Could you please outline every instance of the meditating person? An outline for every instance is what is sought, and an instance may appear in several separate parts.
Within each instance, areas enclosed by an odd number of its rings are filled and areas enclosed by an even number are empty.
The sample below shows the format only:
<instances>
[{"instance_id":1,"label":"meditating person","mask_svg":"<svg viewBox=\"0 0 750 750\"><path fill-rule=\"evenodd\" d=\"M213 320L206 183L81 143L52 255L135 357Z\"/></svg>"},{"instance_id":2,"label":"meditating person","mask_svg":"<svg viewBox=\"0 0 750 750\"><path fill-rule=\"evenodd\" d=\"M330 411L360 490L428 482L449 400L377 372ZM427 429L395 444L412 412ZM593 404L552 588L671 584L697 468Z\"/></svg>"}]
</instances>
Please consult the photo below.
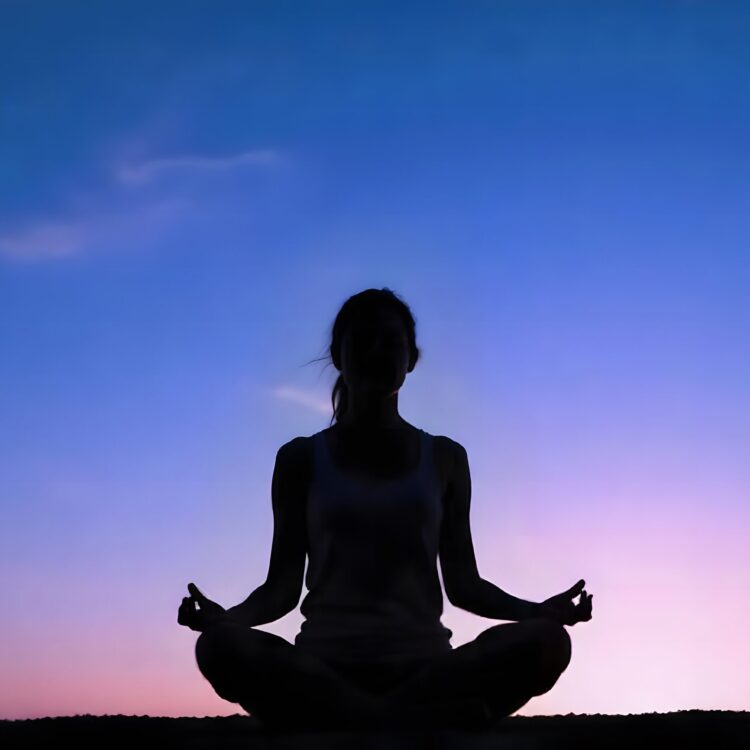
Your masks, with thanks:
<instances>
[{"instance_id":1,"label":"meditating person","mask_svg":"<svg viewBox=\"0 0 750 750\"><path fill-rule=\"evenodd\" d=\"M220 697L239 704L268 728L283 729L407 726L489 728L553 686L571 660L571 640L565 626L592 619L592 599L582 579L569 589L538 603L516 598L478 575L469 521L471 485L467 453L460 443L411 425L398 414L398 392L420 357L411 309L388 287L365 290L348 298L334 320L329 355L339 374L332 396L335 423L309 437L295 437L277 451L271 488L274 528L267 579L241 603L226 610L206 596L191 582L178 610L178 623L200 632L194 649L198 668ZM445 594L453 605L481 616L510 622L490 626L472 641L452 649L452 631L442 624L443 599L437 568L439 557ZM305 619L293 642L254 627L277 620L298 606L307 558L307 593L299 608Z\"/></svg>"}]
</instances>

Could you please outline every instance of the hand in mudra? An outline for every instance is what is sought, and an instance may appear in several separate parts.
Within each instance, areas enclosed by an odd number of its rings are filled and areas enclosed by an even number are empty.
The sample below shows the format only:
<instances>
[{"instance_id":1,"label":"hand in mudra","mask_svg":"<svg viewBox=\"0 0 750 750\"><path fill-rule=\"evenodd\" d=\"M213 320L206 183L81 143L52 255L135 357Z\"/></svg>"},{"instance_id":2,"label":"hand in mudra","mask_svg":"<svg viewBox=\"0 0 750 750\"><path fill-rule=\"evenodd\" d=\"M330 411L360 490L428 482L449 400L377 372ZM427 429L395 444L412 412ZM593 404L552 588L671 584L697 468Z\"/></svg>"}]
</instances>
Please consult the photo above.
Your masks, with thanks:
<instances>
[{"instance_id":1,"label":"hand in mudra","mask_svg":"<svg viewBox=\"0 0 750 750\"><path fill-rule=\"evenodd\" d=\"M224 608L204 595L193 583L189 583L188 587L191 597L184 597L178 611L178 623L197 631L203 631L210 624L216 621L229 619Z\"/></svg>"},{"instance_id":2,"label":"hand in mudra","mask_svg":"<svg viewBox=\"0 0 750 750\"><path fill-rule=\"evenodd\" d=\"M587 594L584 588L586 581L582 579L569 589L546 600L540 604L539 615L555 620L565 625L573 625L578 622L589 621L592 617L592 604L593 594ZM580 594L580 601L576 604L571 600Z\"/></svg>"}]
</instances>

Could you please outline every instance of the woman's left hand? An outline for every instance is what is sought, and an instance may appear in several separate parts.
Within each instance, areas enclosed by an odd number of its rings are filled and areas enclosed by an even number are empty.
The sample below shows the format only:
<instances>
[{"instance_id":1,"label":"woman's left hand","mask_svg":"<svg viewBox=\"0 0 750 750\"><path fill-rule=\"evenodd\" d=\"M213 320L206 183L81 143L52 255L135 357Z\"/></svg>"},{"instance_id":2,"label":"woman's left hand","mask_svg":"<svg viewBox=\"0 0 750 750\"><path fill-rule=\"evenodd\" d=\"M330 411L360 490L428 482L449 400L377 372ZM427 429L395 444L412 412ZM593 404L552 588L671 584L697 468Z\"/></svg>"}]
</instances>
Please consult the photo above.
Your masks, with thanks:
<instances>
[{"instance_id":1,"label":"woman's left hand","mask_svg":"<svg viewBox=\"0 0 750 750\"><path fill-rule=\"evenodd\" d=\"M184 597L178 611L178 623L186 626L193 630L201 632L213 622L230 619L225 610L222 606L206 597L193 583L188 583L188 590L192 596ZM196 610L196 603L200 608Z\"/></svg>"},{"instance_id":2,"label":"woman's left hand","mask_svg":"<svg viewBox=\"0 0 750 750\"><path fill-rule=\"evenodd\" d=\"M589 621L592 617L592 594L587 594L584 588L586 581L582 579L571 588L544 601L539 605L538 616L548 617L566 625L573 625L578 622ZM578 605L571 600L580 594Z\"/></svg>"}]
</instances>

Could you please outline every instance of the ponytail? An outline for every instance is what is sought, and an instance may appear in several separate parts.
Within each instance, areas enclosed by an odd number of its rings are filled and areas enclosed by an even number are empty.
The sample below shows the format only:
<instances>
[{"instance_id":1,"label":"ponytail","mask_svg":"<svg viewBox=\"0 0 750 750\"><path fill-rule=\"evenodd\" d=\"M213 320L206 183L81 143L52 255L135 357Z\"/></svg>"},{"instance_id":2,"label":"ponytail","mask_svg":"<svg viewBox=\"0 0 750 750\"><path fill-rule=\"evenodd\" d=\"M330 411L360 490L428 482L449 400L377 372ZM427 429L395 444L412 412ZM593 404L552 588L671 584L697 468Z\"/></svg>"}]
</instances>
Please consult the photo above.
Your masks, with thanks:
<instances>
[{"instance_id":1,"label":"ponytail","mask_svg":"<svg viewBox=\"0 0 750 750\"><path fill-rule=\"evenodd\" d=\"M348 389L343 376L340 372L333 389L332 398L333 413L329 427L334 421L339 422L348 408Z\"/></svg>"}]
</instances>

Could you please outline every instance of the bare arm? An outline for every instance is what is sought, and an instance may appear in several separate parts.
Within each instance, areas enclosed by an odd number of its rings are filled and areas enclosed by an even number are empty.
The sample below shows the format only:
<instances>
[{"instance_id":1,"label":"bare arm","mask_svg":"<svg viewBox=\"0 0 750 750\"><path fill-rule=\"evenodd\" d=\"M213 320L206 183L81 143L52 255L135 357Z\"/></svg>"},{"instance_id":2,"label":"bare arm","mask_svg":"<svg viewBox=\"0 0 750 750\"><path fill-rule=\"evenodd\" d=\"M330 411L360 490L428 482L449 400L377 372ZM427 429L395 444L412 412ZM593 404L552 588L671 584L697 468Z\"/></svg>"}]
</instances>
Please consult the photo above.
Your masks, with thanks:
<instances>
[{"instance_id":1,"label":"bare arm","mask_svg":"<svg viewBox=\"0 0 750 750\"><path fill-rule=\"evenodd\" d=\"M476 590L468 601L468 606L462 608L482 617L501 620L519 621L542 615L539 604L516 597L504 591L487 580L480 579Z\"/></svg>"},{"instance_id":2,"label":"bare arm","mask_svg":"<svg viewBox=\"0 0 750 750\"><path fill-rule=\"evenodd\" d=\"M298 437L281 446L277 453L272 481L272 502L274 522L274 532L267 579L241 603L227 610L228 615L243 625L250 626L271 622L281 618L297 606L302 589L305 561L307 552L305 506L308 471L306 445L303 438Z\"/></svg>"},{"instance_id":3,"label":"bare arm","mask_svg":"<svg viewBox=\"0 0 750 750\"><path fill-rule=\"evenodd\" d=\"M478 574L470 527L470 510L471 484L468 457L465 449L460 443L450 440L448 484L444 501L444 512L441 530L439 555L444 586L449 601L455 606L483 617L501 620L521 620L536 616L540 612L539 604L518 598L502 590Z\"/></svg>"},{"instance_id":4,"label":"bare arm","mask_svg":"<svg viewBox=\"0 0 750 750\"><path fill-rule=\"evenodd\" d=\"M227 609L226 614L233 620L248 627L273 622L287 614L290 609L285 609L274 595L272 591L268 589L264 583L256 589L241 603Z\"/></svg>"}]
</instances>

